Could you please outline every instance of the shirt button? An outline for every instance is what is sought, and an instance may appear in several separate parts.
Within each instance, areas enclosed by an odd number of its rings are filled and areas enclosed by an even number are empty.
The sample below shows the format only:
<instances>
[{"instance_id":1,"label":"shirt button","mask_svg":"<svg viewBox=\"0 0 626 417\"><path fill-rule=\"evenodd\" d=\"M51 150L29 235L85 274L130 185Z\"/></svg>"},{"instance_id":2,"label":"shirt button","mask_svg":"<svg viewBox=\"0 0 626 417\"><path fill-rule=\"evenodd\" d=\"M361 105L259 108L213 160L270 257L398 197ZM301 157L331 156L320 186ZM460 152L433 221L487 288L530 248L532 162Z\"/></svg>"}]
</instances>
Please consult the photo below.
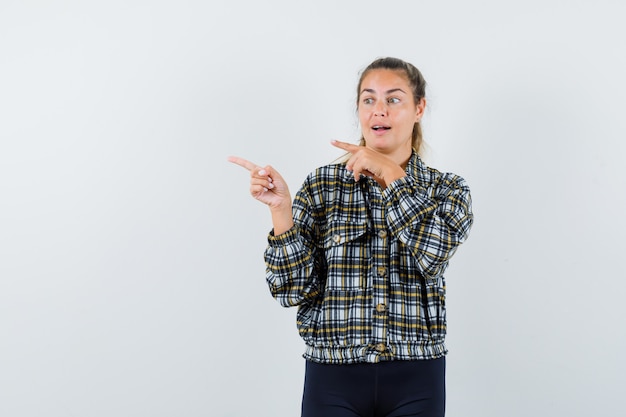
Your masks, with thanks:
<instances>
[{"instance_id":1,"label":"shirt button","mask_svg":"<svg viewBox=\"0 0 626 417\"><path fill-rule=\"evenodd\" d=\"M384 277L386 275L387 269L388 268L382 267L378 267L377 270L378 275Z\"/></svg>"},{"instance_id":2,"label":"shirt button","mask_svg":"<svg viewBox=\"0 0 626 417\"><path fill-rule=\"evenodd\" d=\"M337 234L335 235L334 235L332 239L333 239L334 242L338 244L339 243L341 242L341 235Z\"/></svg>"},{"instance_id":3,"label":"shirt button","mask_svg":"<svg viewBox=\"0 0 626 417\"><path fill-rule=\"evenodd\" d=\"M385 230L381 230L378 232L378 236L383 239L387 237L387 231Z\"/></svg>"},{"instance_id":4,"label":"shirt button","mask_svg":"<svg viewBox=\"0 0 626 417\"><path fill-rule=\"evenodd\" d=\"M378 313L382 313L386 312L387 308L385 304L384 303L380 303L376 305L376 310Z\"/></svg>"},{"instance_id":5,"label":"shirt button","mask_svg":"<svg viewBox=\"0 0 626 417\"><path fill-rule=\"evenodd\" d=\"M386 347L384 343L380 343L375 345L375 349L379 352L384 352L386 348Z\"/></svg>"}]
</instances>

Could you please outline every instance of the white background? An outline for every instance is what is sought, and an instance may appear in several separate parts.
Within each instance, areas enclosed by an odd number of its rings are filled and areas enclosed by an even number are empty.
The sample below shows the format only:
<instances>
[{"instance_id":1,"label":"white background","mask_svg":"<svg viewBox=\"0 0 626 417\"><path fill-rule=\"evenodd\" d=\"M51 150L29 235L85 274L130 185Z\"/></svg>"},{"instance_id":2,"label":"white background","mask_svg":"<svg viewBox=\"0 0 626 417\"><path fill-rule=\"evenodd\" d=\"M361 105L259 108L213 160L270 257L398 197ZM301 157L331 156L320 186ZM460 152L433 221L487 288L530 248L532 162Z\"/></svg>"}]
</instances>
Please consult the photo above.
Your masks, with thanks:
<instances>
[{"instance_id":1,"label":"white background","mask_svg":"<svg viewBox=\"0 0 626 417\"><path fill-rule=\"evenodd\" d=\"M247 172L225 161L232 154L277 167L287 178L294 194L308 172L342 154L328 144L330 139L358 140L354 102L358 72L378 56L396 56L418 65L428 81L428 112L424 121L429 165L464 176L472 188L476 218L471 236L454 257L448 272L448 417L607 416L622 413L626 368L624 254L626 169L622 165L626 135L626 55L624 51L626 7L622 1L264 1L65 1L1 0L0 19L0 415L8 417L255 416L290 417L299 415L304 362L293 309L283 309L272 299L265 284L262 254L271 222L266 208L249 197Z\"/></svg>"}]
</instances>

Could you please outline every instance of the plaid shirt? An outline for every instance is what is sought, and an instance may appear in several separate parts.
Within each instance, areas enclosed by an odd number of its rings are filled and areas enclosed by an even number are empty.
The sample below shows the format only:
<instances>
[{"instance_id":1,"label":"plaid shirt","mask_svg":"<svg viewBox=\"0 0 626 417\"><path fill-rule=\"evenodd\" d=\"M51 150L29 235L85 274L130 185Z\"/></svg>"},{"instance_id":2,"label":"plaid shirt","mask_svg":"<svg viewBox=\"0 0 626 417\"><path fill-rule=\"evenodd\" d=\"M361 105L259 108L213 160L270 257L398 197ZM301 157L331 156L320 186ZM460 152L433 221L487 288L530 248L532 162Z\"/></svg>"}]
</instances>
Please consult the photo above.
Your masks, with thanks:
<instances>
[{"instance_id":1,"label":"plaid shirt","mask_svg":"<svg viewBox=\"0 0 626 417\"><path fill-rule=\"evenodd\" d=\"M297 325L306 345L305 358L318 362L339 364L437 358L447 353L444 341L446 332L445 287L444 272L451 256L468 235L473 219L469 189L462 177L428 168L414 152L406 168L407 176L393 182L384 190L370 177L362 177L357 183L342 163L321 167L309 175L294 199L293 210L295 227L277 237L270 232L266 251L267 281L272 295L284 306L298 306Z\"/></svg>"}]
</instances>

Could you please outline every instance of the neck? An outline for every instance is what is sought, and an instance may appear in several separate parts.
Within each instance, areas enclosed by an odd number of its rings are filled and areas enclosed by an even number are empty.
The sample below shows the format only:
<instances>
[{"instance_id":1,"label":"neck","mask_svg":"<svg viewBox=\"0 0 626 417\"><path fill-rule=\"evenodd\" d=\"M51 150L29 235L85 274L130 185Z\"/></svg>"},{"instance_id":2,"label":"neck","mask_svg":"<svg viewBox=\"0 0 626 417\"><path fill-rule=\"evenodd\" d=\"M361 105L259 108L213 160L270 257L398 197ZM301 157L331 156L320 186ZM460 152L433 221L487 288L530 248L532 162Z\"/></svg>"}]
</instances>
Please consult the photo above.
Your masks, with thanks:
<instances>
[{"instance_id":1,"label":"neck","mask_svg":"<svg viewBox=\"0 0 626 417\"><path fill-rule=\"evenodd\" d=\"M409 146L407 149L399 149L394 152L388 153L383 153L392 160L398 165L405 169L411 157L412 153L412 147Z\"/></svg>"}]
</instances>

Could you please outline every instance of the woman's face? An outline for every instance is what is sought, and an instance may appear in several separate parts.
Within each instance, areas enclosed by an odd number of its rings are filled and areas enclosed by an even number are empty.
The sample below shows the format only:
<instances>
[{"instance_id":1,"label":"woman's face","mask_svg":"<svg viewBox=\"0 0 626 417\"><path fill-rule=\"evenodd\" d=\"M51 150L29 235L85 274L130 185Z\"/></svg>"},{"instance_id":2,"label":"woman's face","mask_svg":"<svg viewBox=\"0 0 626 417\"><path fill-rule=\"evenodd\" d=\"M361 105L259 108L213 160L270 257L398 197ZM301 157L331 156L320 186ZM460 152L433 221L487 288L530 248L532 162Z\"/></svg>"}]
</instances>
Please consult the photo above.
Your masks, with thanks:
<instances>
[{"instance_id":1,"label":"woman's face","mask_svg":"<svg viewBox=\"0 0 626 417\"><path fill-rule=\"evenodd\" d=\"M425 106L424 98L417 105L414 101L412 90L406 75L401 71L382 69L377 69L369 72L363 79L359 90L358 112L362 133L367 147L390 156L395 155L405 157L411 153L412 145L412 133L414 124L421 119Z\"/></svg>"}]
</instances>

